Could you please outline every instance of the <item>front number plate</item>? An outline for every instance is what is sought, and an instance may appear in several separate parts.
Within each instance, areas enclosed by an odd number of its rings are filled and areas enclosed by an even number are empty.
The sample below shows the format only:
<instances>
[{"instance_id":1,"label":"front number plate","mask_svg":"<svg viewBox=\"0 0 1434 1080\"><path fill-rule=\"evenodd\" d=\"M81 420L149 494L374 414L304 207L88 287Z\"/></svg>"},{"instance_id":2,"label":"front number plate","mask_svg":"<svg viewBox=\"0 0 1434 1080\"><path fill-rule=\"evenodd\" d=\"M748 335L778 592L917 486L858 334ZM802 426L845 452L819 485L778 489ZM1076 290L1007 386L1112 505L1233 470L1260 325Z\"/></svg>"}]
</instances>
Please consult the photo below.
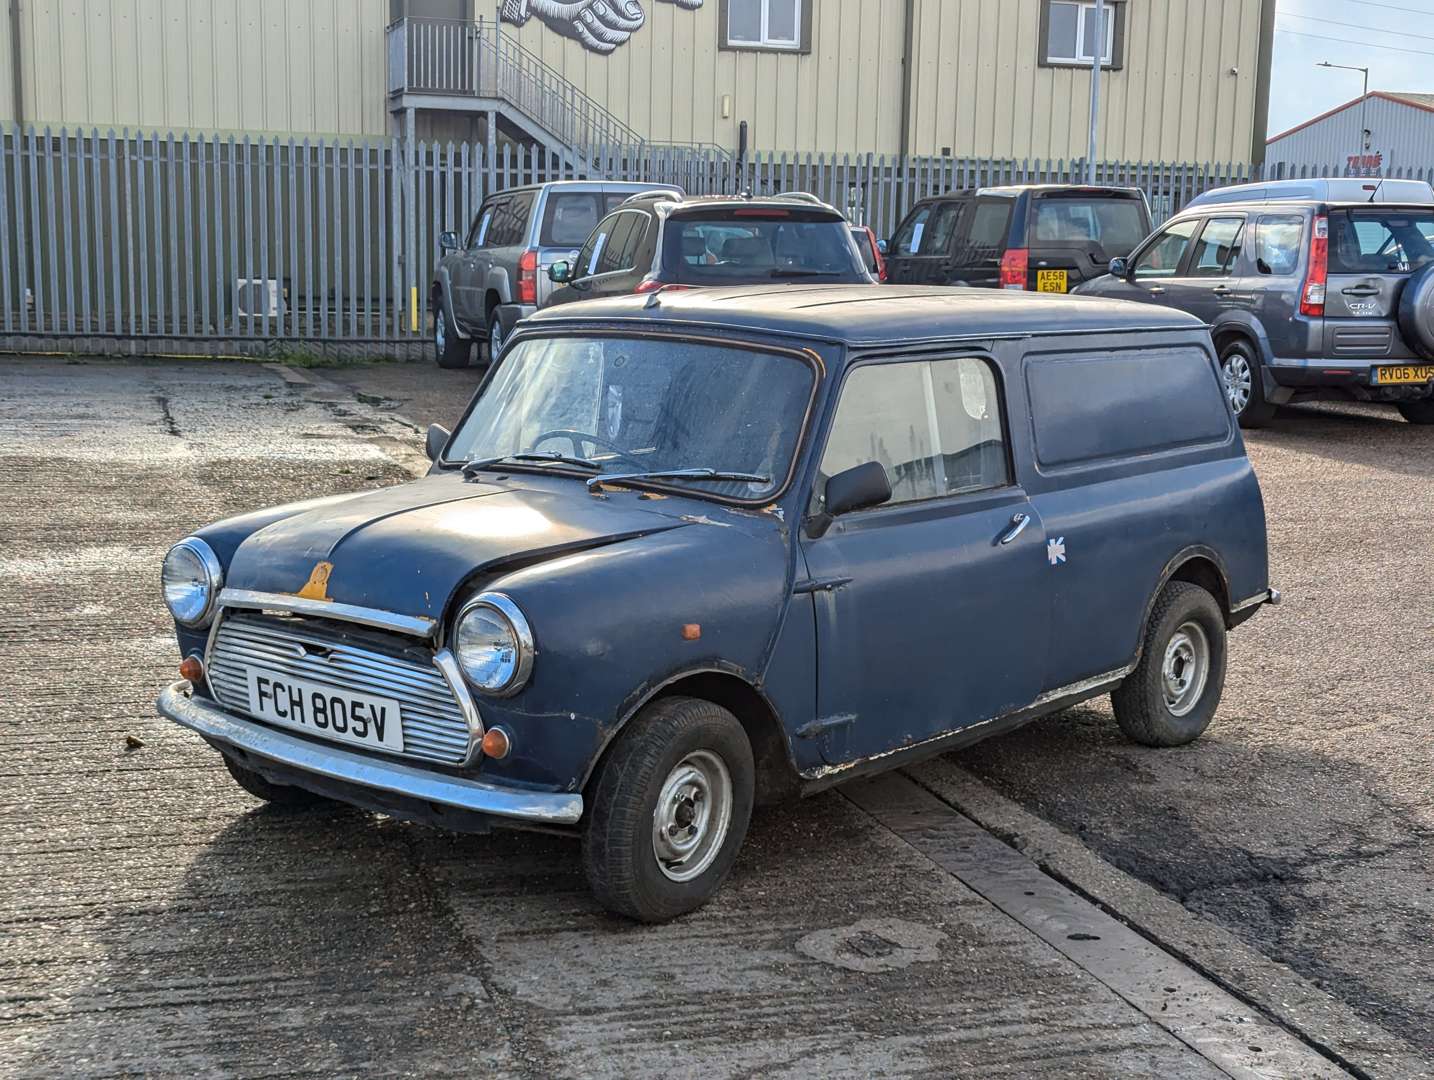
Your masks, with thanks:
<instances>
[{"instance_id":1,"label":"front number plate","mask_svg":"<svg viewBox=\"0 0 1434 1080\"><path fill-rule=\"evenodd\" d=\"M1381 366L1373 369L1374 378L1373 382L1378 385L1422 384L1434 379L1434 365L1400 365L1398 366Z\"/></svg>"},{"instance_id":2,"label":"front number plate","mask_svg":"<svg viewBox=\"0 0 1434 1080\"><path fill-rule=\"evenodd\" d=\"M250 714L258 718L332 740L396 752L404 750L399 701L392 699L352 692L292 677L278 672L252 667L247 669Z\"/></svg>"},{"instance_id":3,"label":"front number plate","mask_svg":"<svg viewBox=\"0 0 1434 1080\"><path fill-rule=\"evenodd\" d=\"M1045 292L1064 293L1068 291L1068 272L1064 270L1038 270L1036 277L1037 292Z\"/></svg>"}]
</instances>

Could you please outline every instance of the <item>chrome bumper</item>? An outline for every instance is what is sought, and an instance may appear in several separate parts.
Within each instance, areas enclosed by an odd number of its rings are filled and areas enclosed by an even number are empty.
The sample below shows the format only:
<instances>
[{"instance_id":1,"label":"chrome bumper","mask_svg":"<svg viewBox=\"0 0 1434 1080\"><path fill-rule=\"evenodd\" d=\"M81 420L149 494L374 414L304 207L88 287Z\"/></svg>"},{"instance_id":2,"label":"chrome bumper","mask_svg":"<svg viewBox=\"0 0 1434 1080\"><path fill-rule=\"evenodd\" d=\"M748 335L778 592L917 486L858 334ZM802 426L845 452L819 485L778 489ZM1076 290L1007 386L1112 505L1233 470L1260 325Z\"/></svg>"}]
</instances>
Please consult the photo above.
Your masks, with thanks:
<instances>
[{"instance_id":1,"label":"chrome bumper","mask_svg":"<svg viewBox=\"0 0 1434 1080\"><path fill-rule=\"evenodd\" d=\"M556 825L578 823L584 810L581 794L528 792L446 775L400 763L370 757L333 745L320 745L237 716L213 704L191 697L191 683L181 680L164 689L156 703L158 713L207 738L281 764L327 778L450 807L499 817Z\"/></svg>"}]
</instances>

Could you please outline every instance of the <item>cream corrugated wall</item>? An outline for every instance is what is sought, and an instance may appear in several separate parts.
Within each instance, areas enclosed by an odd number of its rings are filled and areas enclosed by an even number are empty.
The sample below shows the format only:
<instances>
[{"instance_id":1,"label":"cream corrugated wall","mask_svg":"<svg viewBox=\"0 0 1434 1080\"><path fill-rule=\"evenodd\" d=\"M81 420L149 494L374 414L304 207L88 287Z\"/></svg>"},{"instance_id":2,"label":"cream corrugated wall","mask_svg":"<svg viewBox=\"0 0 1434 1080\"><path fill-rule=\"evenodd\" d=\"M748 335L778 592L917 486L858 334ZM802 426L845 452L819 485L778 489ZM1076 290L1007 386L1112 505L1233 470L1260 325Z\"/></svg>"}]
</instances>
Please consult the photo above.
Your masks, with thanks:
<instances>
[{"instance_id":1,"label":"cream corrugated wall","mask_svg":"<svg viewBox=\"0 0 1434 1080\"><path fill-rule=\"evenodd\" d=\"M918 154L937 153L949 146L956 155L1008 157L1084 157L1087 151L1090 72L1084 69L1038 66L1040 0L919 0L914 52L912 150ZM1101 158L1150 161L1250 161L1259 54L1260 0L1127 0L1124 68L1104 75Z\"/></svg>"},{"instance_id":2,"label":"cream corrugated wall","mask_svg":"<svg viewBox=\"0 0 1434 1080\"><path fill-rule=\"evenodd\" d=\"M167 130L294 132L350 135L383 134L386 121L385 29L388 0L22 0L26 122Z\"/></svg>"}]
</instances>

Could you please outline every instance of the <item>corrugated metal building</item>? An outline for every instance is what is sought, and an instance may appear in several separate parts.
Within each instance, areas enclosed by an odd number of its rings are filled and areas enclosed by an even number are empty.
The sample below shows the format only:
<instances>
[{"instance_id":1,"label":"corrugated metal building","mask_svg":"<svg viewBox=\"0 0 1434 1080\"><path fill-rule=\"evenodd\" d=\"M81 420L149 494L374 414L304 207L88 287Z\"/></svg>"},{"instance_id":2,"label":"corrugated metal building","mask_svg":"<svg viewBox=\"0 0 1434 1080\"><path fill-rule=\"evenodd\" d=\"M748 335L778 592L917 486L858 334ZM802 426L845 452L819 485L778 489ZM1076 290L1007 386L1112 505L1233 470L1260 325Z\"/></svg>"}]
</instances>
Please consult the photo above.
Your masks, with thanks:
<instances>
[{"instance_id":1,"label":"corrugated metal building","mask_svg":"<svg viewBox=\"0 0 1434 1080\"><path fill-rule=\"evenodd\" d=\"M1107 25L1097 29L1092 0L531 0L474 5L474 0L21 0L0 38L15 77L0 87L0 119L54 125L370 136L412 128L418 134L483 139L489 114L515 139L553 129L552 117L518 115L544 112L543 103L603 118L595 130L629 132L647 141L735 147L739 122L748 121L753 150L1073 159L1085 155L1091 62L1098 43L1106 66L1101 156L1109 160L1258 162L1263 152L1275 0L1107 0ZM478 71L484 57L512 68L506 81Z\"/></svg>"},{"instance_id":2,"label":"corrugated metal building","mask_svg":"<svg viewBox=\"0 0 1434 1080\"><path fill-rule=\"evenodd\" d=\"M1365 171L1376 174L1390 169L1434 168L1434 93L1373 91L1270 138L1266 153L1269 165L1304 166Z\"/></svg>"}]
</instances>

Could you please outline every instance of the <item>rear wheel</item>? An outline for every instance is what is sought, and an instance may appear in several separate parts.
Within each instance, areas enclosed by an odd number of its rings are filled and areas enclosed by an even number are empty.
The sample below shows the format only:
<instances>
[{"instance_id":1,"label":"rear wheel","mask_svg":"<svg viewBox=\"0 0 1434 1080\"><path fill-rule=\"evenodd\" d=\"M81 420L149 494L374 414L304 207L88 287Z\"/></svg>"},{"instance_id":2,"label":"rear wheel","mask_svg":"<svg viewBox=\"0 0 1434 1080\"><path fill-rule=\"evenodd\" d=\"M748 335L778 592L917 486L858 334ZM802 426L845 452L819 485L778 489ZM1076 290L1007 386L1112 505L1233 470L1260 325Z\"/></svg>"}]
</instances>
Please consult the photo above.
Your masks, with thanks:
<instances>
[{"instance_id":1,"label":"rear wheel","mask_svg":"<svg viewBox=\"0 0 1434 1080\"><path fill-rule=\"evenodd\" d=\"M447 310L447 306L440 295L436 308L434 322L434 349L436 362L441 368L450 369L464 368L469 365L472 347L471 340L461 338Z\"/></svg>"},{"instance_id":2,"label":"rear wheel","mask_svg":"<svg viewBox=\"0 0 1434 1080\"><path fill-rule=\"evenodd\" d=\"M1402 402L1397 405L1401 414L1409 423L1422 425L1429 424L1434 424L1434 399L1427 399L1420 401Z\"/></svg>"},{"instance_id":3,"label":"rear wheel","mask_svg":"<svg viewBox=\"0 0 1434 1080\"><path fill-rule=\"evenodd\" d=\"M502 325L496 308L489 316L488 327L488 363L495 363L502 351L503 343L503 334Z\"/></svg>"},{"instance_id":4,"label":"rear wheel","mask_svg":"<svg viewBox=\"0 0 1434 1080\"><path fill-rule=\"evenodd\" d=\"M1237 339L1228 343L1221 351L1220 362L1222 381L1230 405L1242 427L1253 428L1265 425L1274 414L1275 406L1267 403L1264 396L1261 367L1254 347L1244 340Z\"/></svg>"},{"instance_id":5,"label":"rear wheel","mask_svg":"<svg viewBox=\"0 0 1434 1080\"><path fill-rule=\"evenodd\" d=\"M1199 737L1211 722L1220 700L1226 669L1226 631L1220 605L1209 592L1191 583L1176 581L1168 584L1158 599L1149 621L1139 664L1112 695L1115 716L1123 732L1134 741L1147 746L1168 747L1183 745Z\"/></svg>"},{"instance_id":6,"label":"rear wheel","mask_svg":"<svg viewBox=\"0 0 1434 1080\"><path fill-rule=\"evenodd\" d=\"M705 700L672 696L651 704L629 723L603 761L593 785L583 840L583 862L593 893L608 910L644 922L663 922L701 906L718 890L732 868L748 827L754 794L754 768L751 747L741 723L728 710Z\"/></svg>"},{"instance_id":7,"label":"rear wheel","mask_svg":"<svg viewBox=\"0 0 1434 1080\"><path fill-rule=\"evenodd\" d=\"M333 801L301 788L272 783L258 773L239 764L227 755L221 755L228 770L236 783L248 793L261 800L282 808L296 810L327 804Z\"/></svg>"}]
</instances>

